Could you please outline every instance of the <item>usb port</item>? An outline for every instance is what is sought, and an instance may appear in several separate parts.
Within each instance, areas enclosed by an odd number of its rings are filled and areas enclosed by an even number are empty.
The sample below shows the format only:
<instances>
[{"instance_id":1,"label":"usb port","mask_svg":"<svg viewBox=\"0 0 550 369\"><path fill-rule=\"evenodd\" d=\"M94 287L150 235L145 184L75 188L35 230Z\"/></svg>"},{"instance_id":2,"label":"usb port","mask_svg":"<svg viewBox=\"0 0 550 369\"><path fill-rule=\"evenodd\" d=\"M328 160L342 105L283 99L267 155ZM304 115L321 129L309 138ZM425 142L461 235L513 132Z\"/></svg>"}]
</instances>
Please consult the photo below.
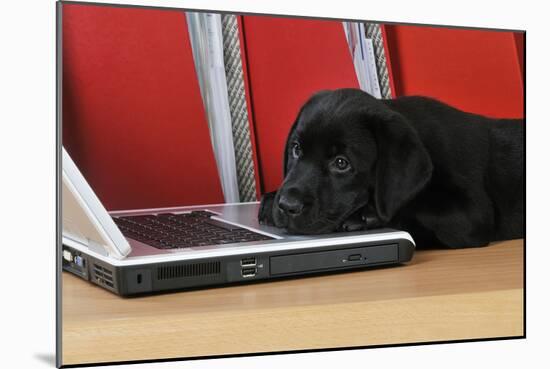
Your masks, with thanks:
<instances>
[{"instance_id":1,"label":"usb port","mask_svg":"<svg viewBox=\"0 0 550 369\"><path fill-rule=\"evenodd\" d=\"M241 272L243 278L244 277L253 277L255 276L257 271L256 268L243 268Z\"/></svg>"},{"instance_id":2,"label":"usb port","mask_svg":"<svg viewBox=\"0 0 550 369\"><path fill-rule=\"evenodd\" d=\"M256 264L256 257L248 257L241 259L240 265L243 267L248 266L255 266Z\"/></svg>"}]
</instances>

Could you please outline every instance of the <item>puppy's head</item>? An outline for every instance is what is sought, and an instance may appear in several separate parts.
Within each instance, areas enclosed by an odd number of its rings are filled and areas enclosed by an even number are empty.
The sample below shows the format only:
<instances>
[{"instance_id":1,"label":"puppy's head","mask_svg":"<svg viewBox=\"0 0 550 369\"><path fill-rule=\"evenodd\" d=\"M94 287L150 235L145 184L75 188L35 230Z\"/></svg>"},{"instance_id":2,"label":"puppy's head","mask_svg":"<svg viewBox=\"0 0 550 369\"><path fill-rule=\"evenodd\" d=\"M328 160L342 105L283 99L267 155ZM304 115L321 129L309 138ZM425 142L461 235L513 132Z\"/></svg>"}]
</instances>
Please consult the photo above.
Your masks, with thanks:
<instances>
[{"instance_id":1,"label":"puppy's head","mask_svg":"<svg viewBox=\"0 0 550 369\"><path fill-rule=\"evenodd\" d=\"M284 162L284 180L274 199L273 218L276 226L286 228L290 233L313 234L335 231L353 212L372 203L380 220L388 222L401 206L413 197L426 183L431 176L432 165L429 157L416 132L400 114L392 110L384 103L359 90L350 89L323 91L311 97L301 109L287 139Z\"/></svg>"}]
</instances>

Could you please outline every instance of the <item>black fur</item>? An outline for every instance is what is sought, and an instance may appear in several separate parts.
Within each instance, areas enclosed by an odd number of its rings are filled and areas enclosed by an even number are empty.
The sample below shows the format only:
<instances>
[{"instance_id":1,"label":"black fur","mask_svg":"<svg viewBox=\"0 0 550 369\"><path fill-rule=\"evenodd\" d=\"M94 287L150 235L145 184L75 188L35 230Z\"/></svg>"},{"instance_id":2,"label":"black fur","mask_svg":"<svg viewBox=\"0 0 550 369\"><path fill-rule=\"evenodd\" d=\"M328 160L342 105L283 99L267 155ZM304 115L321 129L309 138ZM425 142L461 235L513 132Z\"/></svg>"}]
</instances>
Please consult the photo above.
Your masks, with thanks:
<instances>
[{"instance_id":1,"label":"black fur","mask_svg":"<svg viewBox=\"0 0 550 369\"><path fill-rule=\"evenodd\" d=\"M323 91L312 96L302 108L290 131L286 145L284 163L285 178L278 191L264 195L259 215L260 222L286 228L289 233L314 234L338 231L352 231L385 226L409 231L419 247L445 247L456 248L482 246L492 241L519 238L524 236L524 120L493 119L461 111L433 99L422 97L403 97L391 100L378 100L357 89L342 89L333 91Z\"/></svg>"}]
</instances>

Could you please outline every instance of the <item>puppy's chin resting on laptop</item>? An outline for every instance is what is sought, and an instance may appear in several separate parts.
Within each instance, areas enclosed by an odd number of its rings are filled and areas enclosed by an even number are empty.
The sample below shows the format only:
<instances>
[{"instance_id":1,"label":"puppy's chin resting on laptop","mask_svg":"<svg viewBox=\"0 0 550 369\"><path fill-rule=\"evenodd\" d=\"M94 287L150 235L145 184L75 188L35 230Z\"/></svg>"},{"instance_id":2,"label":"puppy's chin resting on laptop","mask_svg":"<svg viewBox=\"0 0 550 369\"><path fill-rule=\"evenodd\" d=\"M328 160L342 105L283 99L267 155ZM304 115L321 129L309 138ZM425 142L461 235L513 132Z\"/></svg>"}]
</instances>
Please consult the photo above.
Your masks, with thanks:
<instances>
[{"instance_id":1,"label":"puppy's chin resting on laptop","mask_svg":"<svg viewBox=\"0 0 550 369\"><path fill-rule=\"evenodd\" d=\"M283 228L293 234L316 234L340 231L354 231L385 227L396 228L410 232L419 247L442 247L457 248L483 246L493 241L520 238L524 236L524 121L519 119L493 119L461 111L436 100L424 97L405 97L389 100L377 100L359 89L343 89L331 91L322 91L312 96L301 109L287 137L284 160L284 181L279 189L263 196L258 216L261 223Z\"/></svg>"}]
</instances>

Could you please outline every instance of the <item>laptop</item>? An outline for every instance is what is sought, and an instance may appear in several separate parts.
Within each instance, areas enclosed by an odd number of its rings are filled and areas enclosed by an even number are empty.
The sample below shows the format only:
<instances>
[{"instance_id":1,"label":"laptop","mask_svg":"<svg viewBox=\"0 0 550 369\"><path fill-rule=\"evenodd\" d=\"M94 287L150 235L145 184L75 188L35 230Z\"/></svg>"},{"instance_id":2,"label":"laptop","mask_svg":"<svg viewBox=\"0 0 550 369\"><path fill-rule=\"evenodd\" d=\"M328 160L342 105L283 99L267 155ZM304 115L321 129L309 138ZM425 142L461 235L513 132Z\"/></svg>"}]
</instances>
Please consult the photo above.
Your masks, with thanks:
<instances>
[{"instance_id":1,"label":"laptop","mask_svg":"<svg viewBox=\"0 0 550 369\"><path fill-rule=\"evenodd\" d=\"M127 296L166 291L225 285L255 281L267 281L285 277L295 277L320 273L360 269L370 267L405 263L411 260L415 247L413 239L407 232L390 229L309 236L288 235L283 229L262 225L257 220L259 202L165 208L107 212L65 149L62 148L62 266L64 270L118 295Z\"/></svg>"}]
</instances>

